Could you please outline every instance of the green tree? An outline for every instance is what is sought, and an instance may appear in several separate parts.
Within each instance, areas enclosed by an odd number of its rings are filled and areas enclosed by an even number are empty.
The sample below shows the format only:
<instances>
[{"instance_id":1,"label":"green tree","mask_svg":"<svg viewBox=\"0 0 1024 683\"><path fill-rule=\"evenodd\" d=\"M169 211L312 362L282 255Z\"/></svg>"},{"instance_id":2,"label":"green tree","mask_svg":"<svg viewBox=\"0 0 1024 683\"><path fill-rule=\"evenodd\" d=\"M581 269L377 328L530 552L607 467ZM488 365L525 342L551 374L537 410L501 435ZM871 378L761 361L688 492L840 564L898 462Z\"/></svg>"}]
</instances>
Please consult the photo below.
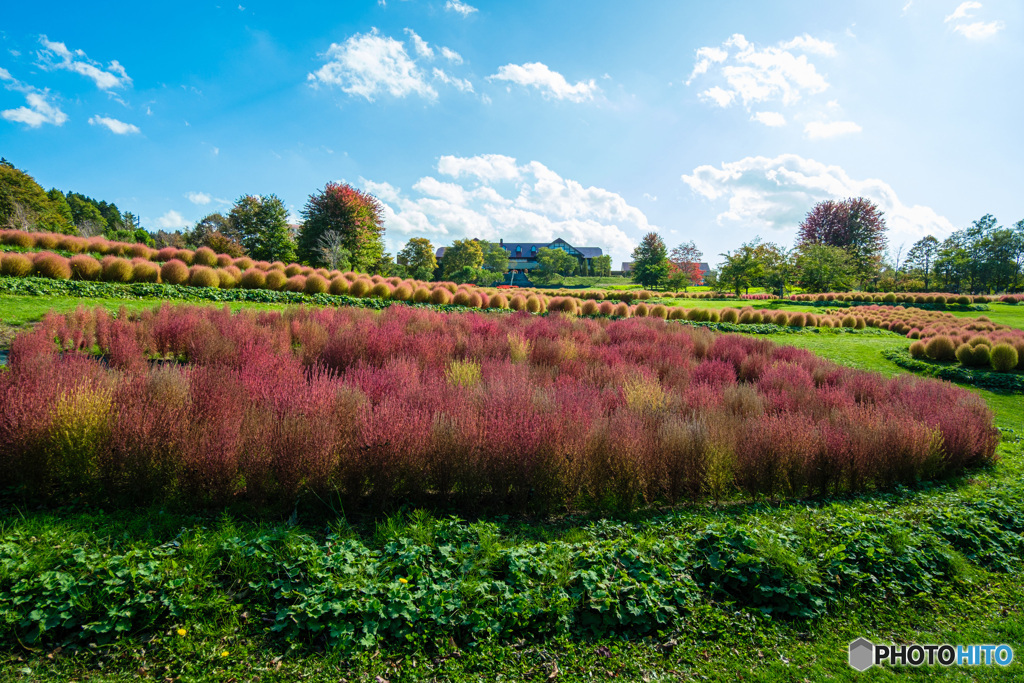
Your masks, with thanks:
<instances>
[{"instance_id":1,"label":"green tree","mask_svg":"<svg viewBox=\"0 0 1024 683\"><path fill-rule=\"evenodd\" d=\"M397 263L406 268L409 275L415 279L427 281L431 280L438 265L435 253L435 249L428 238L411 238L397 255Z\"/></svg>"},{"instance_id":2,"label":"green tree","mask_svg":"<svg viewBox=\"0 0 1024 683\"><path fill-rule=\"evenodd\" d=\"M633 264L632 268L633 280L646 288L655 288L664 286L669 276L669 263L666 245L660 236L653 231L645 235L638 246L632 251Z\"/></svg>"},{"instance_id":3,"label":"green tree","mask_svg":"<svg viewBox=\"0 0 1024 683\"><path fill-rule=\"evenodd\" d=\"M845 291L849 288L856 269L848 252L841 248L823 244L804 244L797 257L796 263L800 285L809 292Z\"/></svg>"},{"instance_id":4,"label":"green tree","mask_svg":"<svg viewBox=\"0 0 1024 683\"><path fill-rule=\"evenodd\" d=\"M509 264L508 253L501 244L486 242L482 244L484 262L483 267L489 271L503 276L509 271Z\"/></svg>"},{"instance_id":5,"label":"green tree","mask_svg":"<svg viewBox=\"0 0 1024 683\"><path fill-rule=\"evenodd\" d=\"M935 261L939 251L939 242L935 237L928 235L914 243L907 255L906 264L908 268L920 274L924 284L924 291L930 291L929 287Z\"/></svg>"},{"instance_id":6,"label":"green tree","mask_svg":"<svg viewBox=\"0 0 1024 683\"><path fill-rule=\"evenodd\" d=\"M304 221L300 229L298 241L298 255L306 262L320 265L323 261L318 241L323 233L332 230L342 235L344 248L350 252L353 269L367 272L380 261L384 252L383 206L377 198L350 185L328 182L324 189L310 196L302 212Z\"/></svg>"},{"instance_id":7,"label":"green tree","mask_svg":"<svg viewBox=\"0 0 1024 683\"><path fill-rule=\"evenodd\" d=\"M755 253L761 267L760 284L770 291L777 293L780 297L785 296L787 286L791 284L796 275L797 270L795 250L788 250L774 243L769 242L757 245Z\"/></svg>"},{"instance_id":8,"label":"green tree","mask_svg":"<svg viewBox=\"0 0 1024 683\"><path fill-rule=\"evenodd\" d=\"M467 266L477 270L483 266L483 250L479 241L473 239L455 240L452 246L446 248L440 264L443 279L451 280Z\"/></svg>"},{"instance_id":9,"label":"green tree","mask_svg":"<svg viewBox=\"0 0 1024 683\"><path fill-rule=\"evenodd\" d=\"M603 256L594 257L591 261L594 275L600 277L609 277L611 274L611 265L612 263L610 255L601 255Z\"/></svg>"},{"instance_id":10,"label":"green tree","mask_svg":"<svg viewBox=\"0 0 1024 683\"><path fill-rule=\"evenodd\" d=\"M531 272L531 276L536 275L541 282L551 282L557 276L569 275L577 268L578 262L576 258L562 249L542 247L537 253L538 268Z\"/></svg>"},{"instance_id":11,"label":"green tree","mask_svg":"<svg viewBox=\"0 0 1024 683\"><path fill-rule=\"evenodd\" d=\"M0 158L0 193L3 197L0 203L0 226L29 230L34 229L71 234L75 233L74 224L66 216L65 202L56 204L32 176L16 168L8 160Z\"/></svg>"},{"instance_id":12,"label":"green tree","mask_svg":"<svg viewBox=\"0 0 1024 683\"><path fill-rule=\"evenodd\" d=\"M242 195L235 203L230 213L230 218L242 239L242 244L251 257L260 260L292 262L296 259L296 248L287 220L287 212L283 202L275 194L261 196L257 195Z\"/></svg>"},{"instance_id":13,"label":"green tree","mask_svg":"<svg viewBox=\"0 0 1024 683\"><path fill-rule=\"evenodd\" d=\"M726 260L718 267L717 280L720 286L729 286L738 297L743 291L747 291L763 274L763 265L758 253L761 238L756 238L752 241L744 244L734 252L727 252L720 255Z\"/></svg>"}]
</instances>

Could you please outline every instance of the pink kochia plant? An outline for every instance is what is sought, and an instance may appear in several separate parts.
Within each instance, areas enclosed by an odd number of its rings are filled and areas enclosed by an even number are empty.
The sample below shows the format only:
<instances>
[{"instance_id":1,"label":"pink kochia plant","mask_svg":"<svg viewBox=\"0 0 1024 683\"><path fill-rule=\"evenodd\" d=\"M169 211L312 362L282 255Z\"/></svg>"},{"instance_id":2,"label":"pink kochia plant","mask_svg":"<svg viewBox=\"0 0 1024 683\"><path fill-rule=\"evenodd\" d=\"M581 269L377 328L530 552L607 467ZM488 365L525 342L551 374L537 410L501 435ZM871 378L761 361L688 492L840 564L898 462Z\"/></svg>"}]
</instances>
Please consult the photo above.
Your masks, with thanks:
<instances>
[{"instance_id":1,"label":"pink kochia plant","mask_svg":"<svg viewBox=\"0 0 1024 683\"><path fill-rule=\"evenodd\" d=\"M957 473L993 461L998 438L990 411L980 398L955 386L927 379L886 377L836 366L806 351L736 335L720 335L651 317L619 319L439 312L396 305L381 312L350 308L255 313L166 305L151 311L113 316L101 309L50 316L12 341L8 372L0 373L0 486L20 486L42 501L80 495L96 501L136 504L168 499L211 506L244 500L255 505L293 505L296 495L339 496L346 506L438 503L472 509L551 513L574 509L630 509L649 504L705 499L826 495L884 488Z\"/></svg>"}]
</instances>

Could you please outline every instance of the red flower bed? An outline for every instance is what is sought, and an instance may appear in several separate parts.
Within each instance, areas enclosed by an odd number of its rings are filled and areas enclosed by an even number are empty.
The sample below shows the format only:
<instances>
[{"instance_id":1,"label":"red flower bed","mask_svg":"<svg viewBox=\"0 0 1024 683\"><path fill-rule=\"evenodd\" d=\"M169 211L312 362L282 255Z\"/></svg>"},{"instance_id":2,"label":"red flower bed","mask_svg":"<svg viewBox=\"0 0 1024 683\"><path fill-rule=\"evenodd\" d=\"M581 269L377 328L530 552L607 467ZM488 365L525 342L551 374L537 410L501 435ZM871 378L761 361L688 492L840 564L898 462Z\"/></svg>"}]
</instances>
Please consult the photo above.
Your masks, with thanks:
<instances>
[{"instance_id":1,"label":"red flower bed","mask_svg":"<svg viewBox=\"0 0 1024 683\"><path fill-rule=\"evenodd\" d=\"M49 316L33 331L13 339L9 371L0 375L0 486L21 486L40 499L77 495L130 504L169 499L210 505L242 500L255 504L293 505L297 494L340 495L345 505L442 502L468 509L550 512L583 508L628 508L706 498L815 495L889 487L993 462L998 435L986 404L970 392L940 382L906 377L893 379L837 366L805 351L753 339L668 324L658 318L617 320L517 315L447 314L396 306L379 313L357 309L293 310L286 313L244 313L166 306L134 316L114 319L101 309Z\"/></svg>"}]
</instances>

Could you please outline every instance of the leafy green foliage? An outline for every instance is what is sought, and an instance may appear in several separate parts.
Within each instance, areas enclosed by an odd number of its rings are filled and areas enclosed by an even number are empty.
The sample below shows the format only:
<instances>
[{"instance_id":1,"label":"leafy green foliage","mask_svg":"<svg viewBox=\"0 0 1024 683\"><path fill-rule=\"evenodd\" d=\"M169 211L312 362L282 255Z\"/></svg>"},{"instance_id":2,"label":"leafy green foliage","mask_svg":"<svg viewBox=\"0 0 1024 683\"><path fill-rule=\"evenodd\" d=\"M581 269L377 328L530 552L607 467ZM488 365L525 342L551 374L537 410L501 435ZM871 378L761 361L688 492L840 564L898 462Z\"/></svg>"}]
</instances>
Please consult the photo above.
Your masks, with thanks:
<instances>
[{"instance_id":1,"label":"leafy green foliage","mask_svg":"<svg viewBox=\"0 0 1024 683\"><path fill-rule=\"evenodd\" d=\"M230 221L240 236L242 244L252 258L260 260L292 262L296 258L295 244L287 222L287 212L281 199L272 194L267 196L244 195L237 200L230 213Z\"/></svg>"},{"instance_id":2,"label":"leafy green foliage","mask_svg":"<svg viewBox=\"0 0 1024 683\"><path fill-rule=\"evenodd\" d=\"M645 235L632 254L633 261L632 272L634 281L646 288L654 288L664 286L669 276L669 266L668 253L665 243L657 233L651 232Z\"/></svg>"},{"instance_id":3,"label":"leafy green foliage","mask_svg":"<svg viewBox=\"0 0 1024 683\"><path fill-rule=\"evenodd\" d=\"M302 212L304 221L300 229L298 239L298 257L316 266L325 263L319 242L325 233L332 231L340 235L340 246L349 252L352 268L366 273L377 265L384 253L383 205L374 196L343 183L328 182L323 190L310 196Z\"/></svg>"},{"instance_id":4,"label":"leafy green foliage","mask_svg":"<svg viewBox=\"0 0 1024 683\"><path fill-rule=\"evenodd\" d=\"M961 384L968 384L995 391L1003 392L1024 393L1024 374L996 372L986 368L970 368L964 366L913 358L908 350L886 350L883 355L897 365L913 372Z\"/></svg>"}]
</instances>

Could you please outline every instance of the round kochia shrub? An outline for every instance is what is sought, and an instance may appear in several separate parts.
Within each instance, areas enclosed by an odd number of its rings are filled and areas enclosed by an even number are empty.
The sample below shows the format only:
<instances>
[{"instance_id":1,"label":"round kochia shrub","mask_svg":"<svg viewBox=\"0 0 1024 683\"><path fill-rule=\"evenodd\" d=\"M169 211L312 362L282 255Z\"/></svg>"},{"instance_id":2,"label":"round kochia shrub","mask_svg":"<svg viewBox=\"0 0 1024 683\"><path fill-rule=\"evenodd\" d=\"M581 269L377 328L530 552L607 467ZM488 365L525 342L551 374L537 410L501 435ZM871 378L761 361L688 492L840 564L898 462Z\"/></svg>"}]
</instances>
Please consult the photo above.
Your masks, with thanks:
<instances>
[{"instance_id":1,"label":"round kochia shrub","mask_svg":"<svg viewBox=\"0 0 1024 683\"><path fill-rule=\"evenodd\" d=\"M334 277L330 282L329 289L330 294L335 295L346 295L349 291L349 281L342 276Z\"/></svg>"},{"instance_id":2,"label":"round kochia shrub","mask_svg":"<svg viewBox=\"0 0 1024 683\"><path fill-rule=\"evenodd\" d=\"M33 263L30 258L21 254L13 253L0 256L0 275L12 277L28 277L33 271Z\"/></svg>"},{"instance_id":3,"label":"round kochia shrub","mask_svg":"<svg viewBox=\"0 0 1024 683\"><path fill-rule=\"evenodd\" d=\"M314 274L307 277L304 290L308 294L326 293L329 288L329 284L328 280L318 274Z\"/></svg>"},{"instance_id":4,"label":"round kochia shrub","mask_svg":"<svg viewBox=\"0 0 1024 683\"><path fill-rule=\"evenodd\" d=\"M89 255L83 254L79 254L72 257L69 261L72 273L72 278L77 280L92 281L100 279L103 270L101 264L96 259Z\"/></svg>"},{"instance_id":5,"label":"round kochia shrub","mask_svg":"<svg viewBox=\"0 0 1024 683\"><path fill-rule=\"evenodd\" d=\"M149 283L157 283L160 279L160 269L156 264L148 261L141 260L133 264L132 278L132 282Z\"/></svg>"},{"instance_id":6,"label":"round kochia shrub","mask_svg":"<svg viewBox=\"0 0 1024 683\"><path fill-rule=\"evenodd\" d=\"M45 254L35 260L34 265L35 274L42 277L53 279L69 279L72 274L68 259L54 254Z\"/></svg>"},{"instance_id":7,"label":"round kochia shrub","mask_svg":"<svg viewBox=\"0 0 1024 683\"><path fill-rule=\"evenodd\" d=\"M306 277L302 275L295 275L288 278L284 284L283 289L290 292L303 292L305 289L306 281Z\"/></svg>"},{"instance_id":8,"label":"round kochia shrub","mask_svg":"<svg viewBox=\"0 0 1024 683\"><path fill-rule=\"evenodd\" d=\"M197 265L190 269L188 280L189 285L195 287L206 287L215 288L220 286L220 279L217 273L214 269L207 266Z\"/></svg>"},{"instance_id":9,"label":"round kochia shrub","mask_svg":"<svg viewBox=\"0 0 1024 683\"><path fill-rule=\"evenodd\" d=\"M113 282L126 283L132 281L133 270L133 266L130 261L119 257L109 256L103 259L102 266L102 280L109 282Z\"/></svg>"},{"instance_id":10,"label":"round kochia shrub","mask_svg":"<svg viewBox=\"0 0 1024 683\"><path fill-rule=\"evenodd\" d=\"M926 346L924 342L920 341L916 341L909 346L909 352L912 357L916 359L924 358L926 355Z\"/></svg>"},{"instance_id":11,"label":"round kochia shrub","mask_svg":"<svg viewBox=\"0 0 1024 683\"><path fill-rule=\"evenodd\" d=\"M250 268L243 273L238 284L245 289L263 289L266 284L267 277L264 272L255 268Z\"/></svg>"},{"instance_id":12,"label":"round kochia shrub","mask_svg":"<svg viewBox=\"0 0 1024 683\"><path fill-rule=\"evenodd\" d=\"M365 279L360 278L353 281L349 286L349 295L355 297L365 297L372 287L372 283Z\"/></svg>"},{"instance_id":13,"label":"round kochia shrub","mask_svg":"<svg viewBox=\"0 0 1024 683\"><path fill-rule=\"evenodd\" d=\"M287 281L287 277L282 270L276 269L272 269L267 272L265 280L265 287L270 290L274 291L278 291L283 289Z\"/></svg>"},{"instance_id":14,"label":"round kochia shrub","mask_svg":"<svg viewBox=\"0 0 1024 683\"><path fill-rule=\"evenodd\" d=\"M24 249L32 249L36 244L36 238L27 233L19 231L12 231L5 234L3 238L3 243L7 245L13 246Z\"/></svg>"},{"instance_id":15,"label":"round kochia shrub","mask_svg":"<svg viewBox=\"0 0 1024 683\"><path fill-rule=\"evenodd\" d=\"M197 265L210 266L217 266L217 255L213 250L204 246L199 248L194 252L193 263Z\"/></svg>"},{"instance_id":16,"label":"round kochia shrub","mask_svg":"<svg viewBox=\"0 0 1024 683\"><path fill-rule=\"evenodd\" d=\"M181 285L187 282L190 274L188 266L182 261L175 259L171 259L164 263L160 270L160 278L163 283L175 285Z\"/></svg>"},{"instance_id":17,"label":"round kochia shrub","mask_svg":"<svg viewBox=\"0 0 1024 683\"><path fill-rule=\"evenodd\" d=\"M1019 359L1018 353L1015 347L1009 344L995 344L990 353L990 362L993 369L998 372L1008 372L1014 369L1018 365Z\"/></svg>"},{"instance_id":18,"label":"round kochia shrub","mask_svg":"<svg viewBox=\"0 0 1024 683\"><path fill-rule=\"evenodd\" d=\"M950 362L956 359L956 347L952 339L945 335L938 335L928 341L925 348L927 356L933 360Z\"/></svg>"}]
</instances>

